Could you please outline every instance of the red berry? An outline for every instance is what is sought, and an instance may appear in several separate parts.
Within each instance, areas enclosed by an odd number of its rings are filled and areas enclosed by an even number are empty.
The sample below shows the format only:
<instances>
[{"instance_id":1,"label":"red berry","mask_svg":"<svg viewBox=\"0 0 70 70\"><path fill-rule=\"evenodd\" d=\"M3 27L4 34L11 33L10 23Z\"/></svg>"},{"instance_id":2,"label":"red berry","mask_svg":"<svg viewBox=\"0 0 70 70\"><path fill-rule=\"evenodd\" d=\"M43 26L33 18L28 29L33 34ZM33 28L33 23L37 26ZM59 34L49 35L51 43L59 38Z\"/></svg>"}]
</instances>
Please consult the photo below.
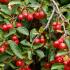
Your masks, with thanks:
<instances>
[{"instance_id":1,"label":"red berry","mask_svg":"<svg viewBox=\"0 0 70 70\"><path fill-rule=\"evenodd\" d=\"M64 66L64 70L70 70L70 67L66 65Z\"/></svg>"},{"instance_id":2,"label":"red berry","mask_svg":"<svg viewBox=\"0 0 70 70\"><path fill-rule=\"evenodd\" d=\"M16 62L16 66L24 66L24 61L21 60L17 60Z\"/></svg>"},{"instance_id":3,"label":"red berry","mask_svg":"<svg viewBox=\"0 0 70 70\"><path fill-rule=\"evenodd\" d=\"M5 52L5 48L4 47L0 47L0 53L4 53Z\"/></svg>"},{"instance_id":4,"label":"red berry","mask_svg":"<svg viewBox=\"0 0 70 70\"><path fill-rule=\"evenodd\" d=\"M14 41L18 40L18 38L15 34L14 36L13 34L12 39Z\"/></svg>"},{"instance_id":5,"label":"red berry","mask_svg":"<svg viewBox=\"0 0 70 70\"><path fill-rule=\"evenodd\" d=\"M8 0L0 0L0 2L4 3L8 3L10 1Z\"/></svg>"},{"instance_id":6,"label":"red berry","mask_svg":"<svg viewBox=\"0 0 70 70\"><path fill-rule=\"evenodd\" d=\"M67 47L65 43L60 43L59 48L61 50L68 48Z\"/></svg>"},{"instance_id":7,"label":"red berry","mask_svg":"<svg viewBox=\"0 0 70 70\"><path fill-rule=\"evenodd\" d=\"M33 41L37 44L40 43L40 39L38 38L37 38Z\"/></svg>"},{"instance_id":8,"label":"red berry","mask_svg":"<svg viewBox=\"0 0 70 70\"><path fill-rule=\"evenodd\" d=\"M26 70L30 70L32 69L28 66L24 69Z\"/></svg>"},{"instance_id":9,"label":"red berry","mask_svg":"<svg viewBox=\"0 0 70 70\"><path fill-rule=\"evenodd\" d=\"M58 24L55 22L53 22L52 26L56 26Z\"/></svg>"},{"instance_id":10,"label":"red berry","mask_svg":"<svg viewBox=\"0 0 70 70\"><path fill-rule=\"evenodd\" d=\"M53 45L55 48L58 48L60 43L59 42L58 40L54 42Z\"/></svg>"},{"instance_id":11,"label":"red berry","mask_svg":"<svg viewBox=\"0 0 70 70\"><path fill-rule=\"evenodd\" d=\"M8 28L6 24L5 23L2 27L2 28L4 31L8 31Z\"/></svg>"},{"instance_id":12,"label":"red berry","mask_svg":"<svg viewBox=\"0 0 70 70\"><path fill-rule=\"evenodd\" d=\"M39 14L41 20L43 17L44 19L45 15L44 11L40 11Z\"/></svg>"},{"instance_id":13,"label":"red berry","mask_svg":"<svg viewBox=\"0 0 70 70\"><path fill-rule=\"evenodd\" d=\"M18 70L25 70L25 68L21 68Z\"/></svg>"},{"instance_id":14,"label":"red berry","mask_svg":"<svg viewBox=\"0 0 70 70\"><path fill-rule=\"evenodd\" d=\"M39 12L35 12L34 15L35 20L36 19L40 19L40 15Z\"/></svg>"},{"instance_id":15,"label":"red berry","mask_svg":"<svg viewBox=\"0 0 70 70\"><path fill-rule=\"evenodd\" d=\"M18 46L19 43L19 39L18 39L14 41Z\"/></svg>"},{"instance_id":16,"label":"red berry","mask_svg":"<svg viewBox=\"0 0 70 70\"><path fill-rule=\"evenodd\" d=\"M22 14L24 18L27 18L28 14L27 12L23 12Z\"/></svg>"},{"instance_id":17,"label":"red berry","mask_svg":"<svg viewBox=\"0 0 70 70\"><path fill-rule=\"evenodd\" d=\"M23 20L23 15L21 14L19 14L18 17L19 20Z\"/></svg>"},{"instance_id":18,"label":"red berry","mask_svg":"<svg viewBox=\"0 0 70 70\"><path fill-rule=\"evenodd\" d=\"M49 69L51 65L49 64L51 63L45 63L44 66L47 70L48 67Z\"/></svg>"},{"instance_id":19,"label":"red berry","mask_svg":"<svg viewBox=\"0 0 70 70\"><path fill-rule=\"evenodd\" d=\"M40 40L40 43L45 43L45 40L43 36Z\"/></svg>"},{"instance_id":20,"label":"red berry","mask_svg":"<svg viewBox=\"0 0 70 70\"><path fill-rule=\"evenodd\" d=\"M64 56L57 56L55 59L55 61L59 63L63 63L64 62L63 57Z\"/></svg>"},{"instance_id":21,"label":"red berry","mask_svg":"<svg viewBox=\"0 0 70 70\"><path fill-rule=\"evenodd\" d=\"M11 24L7 24L8 29L14 28L13 27L13 25Z\"/></svg>"},{"instance_id":22,"label":"red berry","mask_svg":"<svg viewBox=\"0 0 70 70\"><path fill-rule=\"evenodd\" d=\"M16 27L22 27L23 26L22 23L18 22L16 23Z\"/></svg>"},{"instance_id":23,"label":"red berry","mask_svg":"<svg viewBox=\"0 0 70 70\"><path fill-rule=\"evenodd\" d=\"M61 25L58 24L56 27L56 30L61 30Z\"/></svg>"},{"instance_id":24,"label":"red berry","mask_svg":"<svg viewBox=\"0 0 70 70\"><path fill-rule=\"evenodd\" d=\"M28 14L27 19L28 21L32 21L33 19L33 14Z\"/></svg>"},{"instance_id":25,"label":"red berry","mask_svg":"<svg viewBox=\"0 0 70 70\"><path fill-rule=\"evenodd\" d=\"M64 42L64 38L63 37L58 40L61 44L62 43Z\"/></svg>"}]
</instances>

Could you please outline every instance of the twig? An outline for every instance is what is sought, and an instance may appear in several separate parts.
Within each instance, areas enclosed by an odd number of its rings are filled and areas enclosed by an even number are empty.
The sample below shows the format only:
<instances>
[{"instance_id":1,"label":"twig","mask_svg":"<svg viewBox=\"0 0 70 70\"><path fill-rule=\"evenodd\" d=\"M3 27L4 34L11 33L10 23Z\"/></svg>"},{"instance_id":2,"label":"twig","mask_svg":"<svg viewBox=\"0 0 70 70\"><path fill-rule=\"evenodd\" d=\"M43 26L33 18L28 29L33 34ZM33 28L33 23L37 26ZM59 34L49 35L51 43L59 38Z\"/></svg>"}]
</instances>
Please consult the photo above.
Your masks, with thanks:
<instances>
[{"instance_id":1,"label":"twig","mask_svg":"<svg viewBox=\"0 0 70 70\"><path fill-rule=\"evenodd\" d=\"M48 21L46 26L45 26L44 30L48 28L53 16L55 12L55 8L53 6L53 10L51 15Z\"/></svg>"}]
</instances>

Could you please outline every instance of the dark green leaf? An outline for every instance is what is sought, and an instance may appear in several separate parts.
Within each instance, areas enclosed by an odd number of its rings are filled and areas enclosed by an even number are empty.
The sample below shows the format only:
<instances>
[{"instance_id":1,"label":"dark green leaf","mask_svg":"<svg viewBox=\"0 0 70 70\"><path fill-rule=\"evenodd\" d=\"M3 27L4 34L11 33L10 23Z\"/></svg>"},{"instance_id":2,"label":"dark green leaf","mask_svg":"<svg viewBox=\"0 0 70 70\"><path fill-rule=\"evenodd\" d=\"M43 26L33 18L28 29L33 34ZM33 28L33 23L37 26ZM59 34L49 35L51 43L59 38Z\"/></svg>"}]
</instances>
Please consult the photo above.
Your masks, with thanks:
<instances>
[{"instance_id":1,"label":"dark green leaf","mask_svg":"<svg viewBox=\"0 0 70 70\"><path fill-rule=\"evenodd\" d=\"M31 46L31 44L26 40L22 40L20 43L25 46Z\"/></svg>"},{"instance_id":2,"label":"dark green leaf","mask_svg":"<svg viewBox=\"0 0 70 70\"><path fill-rule=\"evenodd\" d=\"M17 28L17 30L18 32L28 36L29 34L29 32L27 28L23 27L21 27Z\"/></svg>"},{"instance_id":3,"label":"dark green leaf","mask_svg":"<svg viewBox=\"0 0 70 70\"><path fill-rule=\"evenodd\" d=\"M13 41L9 40L8 42L9 44L11 49L16 56L22 59L23 59L22 53L20 47L16 45Z\"/></svg>"},{"instance_id":4,"label":"dark green leaf","mask_svg":"<svg viewBox=\"0 0 70 70\"><path fill-rule=\"evenodd\" d=\"M32 29L30 33L30 42L32 42L34 37L37 35L38 35L38 33L36 29Z\"/></svg>"}]
</instances>

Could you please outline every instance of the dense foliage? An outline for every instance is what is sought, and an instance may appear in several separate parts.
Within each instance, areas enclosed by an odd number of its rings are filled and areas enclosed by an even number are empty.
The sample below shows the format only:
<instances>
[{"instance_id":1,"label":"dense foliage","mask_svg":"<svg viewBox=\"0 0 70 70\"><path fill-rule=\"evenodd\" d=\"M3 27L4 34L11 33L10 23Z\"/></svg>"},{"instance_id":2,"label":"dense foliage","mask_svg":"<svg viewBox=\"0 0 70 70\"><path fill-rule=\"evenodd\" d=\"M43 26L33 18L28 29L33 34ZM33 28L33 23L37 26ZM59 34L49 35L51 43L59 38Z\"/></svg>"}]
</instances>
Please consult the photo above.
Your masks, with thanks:
<instances>
[{"instance_id":1,"label":"dense foliage","mask_svg":"<svg viewBox=\"0 0 70 70\"><path fill-rule=\"evenodd\" d=\"M6 70L40 70L70 70L70 4L70 0L0 0L0 68L1 68L0 70L4 70L4 66ZM11 68L8 67L10 66Z\"/></svg>"}]
</instances>

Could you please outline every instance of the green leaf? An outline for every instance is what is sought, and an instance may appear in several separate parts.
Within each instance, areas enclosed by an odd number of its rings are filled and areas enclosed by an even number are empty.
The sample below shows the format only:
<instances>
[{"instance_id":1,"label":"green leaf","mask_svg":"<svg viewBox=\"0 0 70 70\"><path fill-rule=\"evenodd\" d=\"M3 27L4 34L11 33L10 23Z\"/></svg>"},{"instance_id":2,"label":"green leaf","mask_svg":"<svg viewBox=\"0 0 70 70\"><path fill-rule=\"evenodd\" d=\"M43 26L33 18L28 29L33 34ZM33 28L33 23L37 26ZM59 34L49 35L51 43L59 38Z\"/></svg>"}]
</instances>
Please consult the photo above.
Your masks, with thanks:
<instances>
[{"instance_id":1,"label":"green leaf","mask_svg":"<svg viewBox=\"0 0 70 70\"><path fill-rule=\"evenodd\" d=\"M37 45L33 45L33 49L37 49L42 47L44 45L42 44L35 44Z\"/></svg>"},{"instance_id":2,"label":"green leaf","mask_svg":"<svg viewBox=\"0 0 70 70\"><path fill-rule=\"evenodd\" d=\"M22 1L11 1L10 0L9 5L19 4L20 6L21 2Z\"/></svg>"},{"instance_id":3,"label":"green leaf","mask_svg":"<svg viewBox=\"0 0 70 70\"><path fill-rule=\"evenodd\" d=\"M48 60L50 61L54 60L55 55L55 51L54 53L55 49L52 47L51 46L49 52L49 56Z\"/></svg>"},{"instance_id":4,"label":"green leaf","mask_svg":"<svg viewBox=\"0 0 70 70\"><path fill-rule=\"evenodd\" d=\"M36 50L35 53L36 51L37 57L38 55L40 59L44 58L45 57L44 52L40 50Z\"/></svg>"},{"instance_id":5,"label":"green leaf","mask_svg":"<svg viewBox=\"0 0 70 70\"><path fill-rule=\"evenodd\" d=\"M10 47L13 52L18 58L23 59L22 53L20 47L16 45L13 41L9 40L8 42L10 46Z\"/></svg>"},{"instance_id":6,"label":"green leaf","mask_svg":"<svg viewBox=\"0 0 70 70\"><path fill-rule=\"evenodd\" d=\"M65 39L65 41L69 49L70 49L70 38L66 38L68 39Z\"/></svg>"},{"instance_id":7,"label":"green leaf","mask_svg":"<svg viewBox=\"0 0 70 70\"><path fill-rule=\"evenodd\" d=\"M28 51L28 59L31 60L32 58L32 52L30 51Z\"/></svg>"},{"instance_id":8,"label":"green leaf","mask_svg":"<svg viewBox=\"0 0 70 70\"><path fill-rule=\"evenodd\" d=\"M18 32L28 36L29 34L29 32L27 28L23 27L21 27L17 28L17 30Z\"/></svg>"},{"instance_id":9,"label":"green leaf","mask_svg":"<svg viewBox=\"0 0 70 70\"><path fill-rule=\"evenodd\" d=\"M20 43L25 46L31 46L31 44L25 39L26 40L22 40Z\"/></svg>"},{"instance_id":10,"label":"green leaf","mask_svg":"<svg viewBox=\"0 0 70 70\"><path fill-rule=\"evenodd\" d=\"M11 14L11 12L6 5L0 5L1 11L6 14L9 15Z\"/></svg>"},{"instance_id":11,"label":"green leaf","mask_svg":"<svg viewBox=\"0 0 70 70\"><path fill-rule=\"evenodd\" d=\"M53 64L51 68L51 70L59 70L64 69L64 65L60 64Z\"/></svg>"},{"instance_id":12,"label":"green leaf","mask_svg":"<svg viewBox=\"0 0 70 70\"><path fill-rule=\"evenodd\" d=\"M31 30L30 35L30 42L32 42L34 37L39 34L35 28Z\"/></svg>"},{"instance_id":13,"label":"green leaf","mask_svg":"<svg viewBox=\"0 0 70 70\"><path fill-rule=\"evenodd\" d=\"M10 56L8 54L4 53L5 54L0 54L0 62L2 62L9 58Z\"/></svg>"},{"instance_id":14,"label":"green leaf","mask_svg":"<svg viewBox=\"0 0 70 70\"><path fill-rule=\"evenodd\" d=\"M66 55L67 53L67 51L59 51L59 53L58 51L56 55L59 56Z\"/></svg>"},{"instance_id":15,"label":"green leaf","mask_svg":"<svg viewBox=\"0 0 70 70\"><path fill-rule=\"evenodd\" d=\"M12 30L7 34L5 35L5 39L6 38L16 33L16 30Z\"/></svg>"}]
</instances>

